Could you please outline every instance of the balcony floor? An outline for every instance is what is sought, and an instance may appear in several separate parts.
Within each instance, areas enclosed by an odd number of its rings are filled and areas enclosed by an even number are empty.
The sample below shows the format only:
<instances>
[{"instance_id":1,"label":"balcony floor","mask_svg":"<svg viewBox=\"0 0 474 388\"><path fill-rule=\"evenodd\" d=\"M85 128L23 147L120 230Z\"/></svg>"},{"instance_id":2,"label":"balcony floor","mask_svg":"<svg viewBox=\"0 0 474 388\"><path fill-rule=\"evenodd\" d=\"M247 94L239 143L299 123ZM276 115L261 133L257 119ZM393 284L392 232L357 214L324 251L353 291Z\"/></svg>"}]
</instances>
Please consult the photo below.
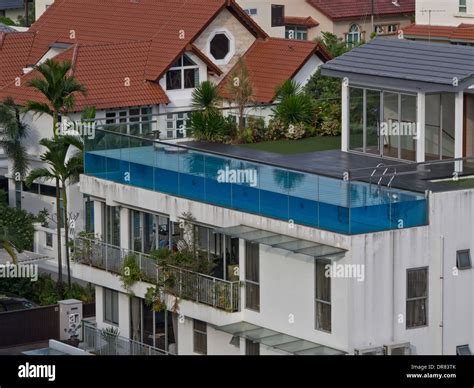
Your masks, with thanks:
<instances>
[{"instance_id":1,"label":"balcony floor","mask_svg":"<svg viewBox=\"0 0 474 388\"><path fill-rule=\"evenodd\" d=\"M369 176L377 165L381 163L388 165L399 165L398 172L414 171L416 167L410 167L411 163L373 156L335 150L324 151L287 155L255 150L225 144L198 142L187 142L182 144L194 149L233 157L246 159L252 161L273 164L280 167L341 179L347 171L364 168L351 174L353 178ZM447 163L425 167L421 167L416 174L397 176L394 180L392 186L399 189L423 193L427 190L437 191L452 190L452 186L431 182L429 180L453 177L454 163ZM464 173L459 175L474 175L474 163L464 163ZM369 178L360 180L368 182ZM385 185L389 178L384 180ZM378 181L374 178L373 182Z\"/></svg>"}]
</instances>

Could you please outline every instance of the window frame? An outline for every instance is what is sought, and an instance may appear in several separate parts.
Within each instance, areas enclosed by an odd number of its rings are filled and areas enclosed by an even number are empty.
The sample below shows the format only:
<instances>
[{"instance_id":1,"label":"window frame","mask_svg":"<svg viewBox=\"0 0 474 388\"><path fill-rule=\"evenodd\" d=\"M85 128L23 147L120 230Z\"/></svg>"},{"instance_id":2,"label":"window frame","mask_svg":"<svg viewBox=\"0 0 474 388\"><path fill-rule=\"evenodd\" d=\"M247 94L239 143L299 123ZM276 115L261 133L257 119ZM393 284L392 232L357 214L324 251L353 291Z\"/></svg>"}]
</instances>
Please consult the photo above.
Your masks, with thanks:
<instances>
[{"instance_id":1,"label":"window frame","mask_svg":"<svg viewBox=\"0 0 474 388\"><path fill-rule=\"evenodd\" d=\"M408 268L406 271L406 315L405 319L406 325L405 325L407 330L416 329L430 326L429 325L429 268L427 265L426 267ZM415 272L417 271L426 271L426 295L424 296L413 297L409 298L409 288L408 290L409 284L408 277L410 272ZM420 300L425 300L424 308L425 320L425 324L421 325L408 326L409 321L408 317L409 307L409 302L419 301Z\"/></svg>"},{"instance_id":2,"label":"window frame","mask_svg":"<svg viewBox=\"0 0 474 388\"><path fill-rule=\"evenodd\" d=\"M277 4L271 4L271 27L280 27L284 26L285 12L285 5ZM275 13L277 9L282 11L281 12L281 16L277 16Z\"/></svg>"},{"instance_id":3,"label":"window frame","mask_svg":"<svg viewBox=\"0 0 474 388\"><path fill-rule=\"evenodd\" d=\"M349 47L352 47L357 44L361 43L362 39L362 33L361 28L358 24L354 23L349 27L349 31L346 34L346 42ZM354 37L357 37L357 40L354 40Z\"/></svg>"},{"instance_id":4,"label":"window frame","mask_svg":"<svg viewBox=\"0 0 474 388\"><path fill-rule=\"evenodd\" d=\"M195 89L199 84L199 65L186 54L183 54L175 63L172 67L170 67L166 73L165 78L165 85L167 91L180 90L184 90ZM174 72L180 72L180 78L181 88L169 88L168 77L169 73L173 71ZM186 82L185 71L188 70L194 70L194 87L186 87ZM195 65L184 65L184 59L185 57ZM179 66L175 66L175 65L179 62ZM197 76L195 75L197 71Z\"/></svg>"},{"instance_id":5,"label":"window frame","mask_svg":"<svg viewBox=\"0 0 474 388\"><path fill-rule=\"evenodd\" d=\"M227 33L223 31L219 31L214 34L213 35L209 43L209 51L213 59L217 62L221 62L226 61L229 56L231 52L231 40ZM213 50L212 45L217 36L224 36L227 40L227 51L225 55L221 58L216 58L212 52Z\"/></svg>"},{"instance_id":6,"label":"window frame","mask_svg":"<svg viewBox=\"0 0 474 388\"><path fill-rule=\"evenodd\" d=\"M290 39L303 41L307 41L308 39L308 27L291 25L286 25L285 28L285 35L286 39ZM294 33L294 37L292 39L289 35L290 31Z\"/></svg>"},{"instance_id":7,"label":"window frame","mask_svg":"<svg viewBox=\"0 0 474 388\"><path fill-rule=\"evenodd\" d=\"M260 300L260 244L247 241L245 243L245 308L255 312L260 312L261 305ZM249 272L249 259L254 256L249 254L251 249L255 249L256 253L257 269L257 274L258 280L248 278ZM250 299L249 298L250 293L249 290L252 286L257 295L256 300L257 305L256 306L249 304Z\"/></svg>"},{"instance_id":8,"label":"window frame","mask_svg":"<svg viewBox=\"0 0 474 388\"><path fill-rule=\"evenodd\" d=\"M463 14L467 13L467 0L459 0L458 5L458 12Z\"/></svg>"},{"instance_id":9,"label":"window frame","mask_svg":"<svg viewBox=\"0 0 474 388\"><path fill-rule=\"evenodd\" d=\"M323 276L329 283L329 300L324 300L318 296L318 265L320 265L325 274L326 270L326 266L331 264L331 260L317 259L315 261L314 275L315 277L314 287L315 309L315 326L314 324L315 330L321 331L327 333L332 333L332 284L331 277ZM318 305L329 306L329 329L325 328L322 323L318 319Z\"/></svg>"},{"instance_id":10,"label":"window frame","mask_svg":"<svg viewBox=\"0 0 474 388\"><path fill-rule=\"evenodd\" d=\"M456 266L458 270L467 270L472 268L472 261L470 253L470 249L466 249L462 250L458 250L456 253ZM469 262L469 265L467 266L462 266L462 268L459 264L460 262L459 258L461 254L465 254L463 253L467 253Z\"/></svg>"},{"instance_id":11,"label":"window frame","mask_svg":"<svg viewBox=\"0 0 474 388\"><path fill-rule=\"evenodd\" d=\"M195 319L193 319L193 352L199 354L203 355L207 355L208 353L208 341L207 324L206 322ZM197 342L196 338L201 335L204 339L203 343L205 348L201 349L197 346ZM196 326L203 324L204 328L202 327L200 328Z\"/></svg>"},{"instance_id":12,"label":"window frame","mask_svg":"<svg viewBox=\"0 0 474 388\"><path fill-rule=\"evenodd\" d=\"M103 320L107 323L115 326L119 326L119 292L108 288L103 287ZM111 310L111 317L107 317L108 299L108 293L110 296ZM116 312L116 321L114 321L114 311ZM116 310L113 309L116 305Z\"/></svg>"}]
</instances>

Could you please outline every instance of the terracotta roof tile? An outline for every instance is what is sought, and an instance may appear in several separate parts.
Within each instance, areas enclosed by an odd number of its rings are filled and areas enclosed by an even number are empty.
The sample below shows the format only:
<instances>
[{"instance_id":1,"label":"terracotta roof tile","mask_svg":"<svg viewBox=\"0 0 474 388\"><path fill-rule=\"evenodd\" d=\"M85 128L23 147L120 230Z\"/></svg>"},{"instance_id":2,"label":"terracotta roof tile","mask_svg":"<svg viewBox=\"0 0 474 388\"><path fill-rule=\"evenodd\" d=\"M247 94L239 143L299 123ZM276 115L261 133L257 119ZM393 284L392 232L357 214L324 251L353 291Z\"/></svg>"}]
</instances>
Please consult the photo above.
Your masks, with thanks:
<instances>
[{"instance_id":1,"label":"terracotta roof tile","mask_svg":"<svg viewBox=\"0 0 474 388\"><path fill-rule=\"evenodd\" d=\"M307 0L308 3L331 19L336 20L370 16L372 9L372 0ZM391 2L394 0L374 0L374 14L380 16L402 14L411 13L415 13L415 0L398 0L398 7Z\"/></svg>"},{"instance_id":2,"label":"terracotta roof tile","mask_svg":"<svg viewBox=\"0 0 474 388\"><path fill-rule=\"evenodd\" d=\"M87 46L78 46L75 56L73 47L54 58L59 61L75 59L74 66L74 75L78 81L87 87L87 95L77 94L75 108L78 112L87 106L94 106L99 109L168 103L169 101L165 93L158 83L147 81L143 79L150 42L130 43ZM20 87L11 84L0 91L0 97L12 96L17 103L21 105L28 100L44 100L41 95L31 88L26 86ZM26 85L31 78L40 76L37 71L33 71L22 77L22 85Z\"/></svg>"},{"instance_id":3,"label":"terracotta roof tile","mask_svg":"<svg viewBox=\"0 0 474 388\"><path fill-rule=\"evenodd\" d=\"M439 38L449 40L454 42L459 41L474 41L474 24L461 24L457 26L453 26L419 25L413 24L403 29L405 37L420 37L428 38L426 37Z\"/></svg>"},{"instance_id":4,"label":"terracotta roof tile","mask_svg":"<svg viewBox=\"0 0 474 388\"><path fill-rule=\"evenodd\" d=\"M0 87L4 86L9 83L14 81L17 76L21 74L23 69L26 65L30 49L34 38L34 34L28 33L10 32L12 33L0 33Z\"/></svg>"},{"instance_id":5,"label":"terracotta roof tile","mask_svg":"<svg viewBox=\"0 0 474 388\"><path fill-rule=\"evenodd\" d=\"M310 16L306 17L290 16L285 16L284 21L285 25L289 25L302 26L306 27L311 28L318 26L320 24L315 19Z\"/></svg>"},{"instance_id":6,"label":"terracotta roof tile","mask_svg":"<svg viewBox=\"0 0 474 388\"><path fill-rule=\"evenodd\" d=\"M294 77L301 68L313 54L318 54L325 62L330 59L330 55L319 45L313 42L281 39L272 38L264 41L259 39L249 50L244 57L248 68L254 91L254 100L259 103L270 103L275 99L275 89L286 80ZM223 80L220 85L221 93L225 99L230 97L225 88L232 71Z\"/></svg>"}]
</instances>

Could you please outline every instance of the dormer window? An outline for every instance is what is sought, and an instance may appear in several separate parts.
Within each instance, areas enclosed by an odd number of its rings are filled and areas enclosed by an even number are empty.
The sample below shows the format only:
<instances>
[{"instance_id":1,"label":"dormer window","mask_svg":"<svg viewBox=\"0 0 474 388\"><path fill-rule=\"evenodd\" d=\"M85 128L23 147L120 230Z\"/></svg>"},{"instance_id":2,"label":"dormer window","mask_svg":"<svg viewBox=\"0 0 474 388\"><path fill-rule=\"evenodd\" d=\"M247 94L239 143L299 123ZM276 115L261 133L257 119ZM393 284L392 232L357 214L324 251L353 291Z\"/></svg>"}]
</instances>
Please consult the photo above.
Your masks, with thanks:
<instances>
[{"instance_id":1,"label":"dormer window","mask_svg":"<svg viewBox=\"0 0 474 388\"><path fill-rule=\"evenodd\" d=\"M182 55L173 65L166 74L166 89L168 90L191 89L196 87L199 83L199 68L197 64L190 59L187 55Z\"/></svg>"}]
</instances>

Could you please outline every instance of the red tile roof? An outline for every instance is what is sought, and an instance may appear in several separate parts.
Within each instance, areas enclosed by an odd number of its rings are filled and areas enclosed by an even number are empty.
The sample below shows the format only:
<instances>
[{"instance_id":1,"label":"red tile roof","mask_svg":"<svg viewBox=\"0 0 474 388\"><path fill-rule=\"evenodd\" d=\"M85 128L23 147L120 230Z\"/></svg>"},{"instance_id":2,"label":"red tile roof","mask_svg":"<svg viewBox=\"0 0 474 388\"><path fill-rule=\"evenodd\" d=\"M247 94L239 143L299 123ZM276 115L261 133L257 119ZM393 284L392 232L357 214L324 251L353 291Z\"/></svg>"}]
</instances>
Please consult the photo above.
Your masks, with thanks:
<instances>
[{"instance_id":1,"label":"red tile roof","mask_svg":"<svg viewBox=\"0 0 474 388\"><path fill-rule=\"evenodd\" d=\"M285 16L284 21L285 25L303 26L305 27L312 28L318 26L319 24L315 19L310 16L306 17L289 16Z\"/></svg>"},{"instance_id":2,"label":"red tile roof","mask_svg":"<svg viewBox=\"0 0 474 388\"><path fill-rule=\"evenodd\" d=\"M457 26L439 26L419 25L413 24L403 29L404 37L433 38L444 39L455 42L458 41L474 41L474 24L461 24Z\"/></svg>"},{"instance_id":3,"label":"red tile roof","mask_svg":"<svg viewBox=\"0 0 474 388\"><path fill-rule=\"evenodd\" d=\"M74 61L74 75L78 81L87 87L87 95L76 94L75 110L80 111L87 106L94 106L98 109L102 109L165 103L169 102L166 94L158 83L143 80L143 74L146 66L150 42L130 43L72 47L56 57L55 60L61 61L65 60ZM9 96L13 97L16 103L21 105L28 100L45 101L41 95L30 87L19 87L11 84L0 91L0 99ZM40 77L39 72L35 70L23 76L21 81L22 85L26 85L28 81L34 77Z\"/></svg>"},{"instance_id":4,"label":"red tile roof","mask_svg":"<svg viewBox=\"0 0 474 388\"><path fill-rule=\"evenodd\" d=\"M274 100L276 87L282 84L285 80L293 78L312 55L316 54L325 62L331 59L330 55L326 52L324 48L318 44L312 42L281 39L272 38L265 41L256 41L244 57L249 71L249 75L253 85L254 97L255 102L262 103L269 103ZM232 73L232 70L223 80L220 85L221 93L225 99L230 97L226 89L227 83Z\"/></svg>"},{"instance_id":5,"label":"red tile roof","mask_svg":"<svg viewBox=\"0 0 474 388\"><path fill-rule=\"evenodd\" d=\"M9 83L14 81L17 76L21 73L23 69L27 64L29 54L34 37L34 34L28 33L11 32L9 33L0 33L0 87L4 86Z\"/></svg>"},{"instance_id":6,"label":"red tile roof","mask_svg":"<svg viewBox=\"0 0 474 388\"><path fill-rule=\"evenodd\" d=\"M332 20L348 19L362 17L370 17L372 10L372 0L307 0L308 3ZM415 13L415 0L398 0L399 6L394 5L392 0L374 0L374 15L381 16L396 15L400 14Z\"/></svg>"}]
</instances>

